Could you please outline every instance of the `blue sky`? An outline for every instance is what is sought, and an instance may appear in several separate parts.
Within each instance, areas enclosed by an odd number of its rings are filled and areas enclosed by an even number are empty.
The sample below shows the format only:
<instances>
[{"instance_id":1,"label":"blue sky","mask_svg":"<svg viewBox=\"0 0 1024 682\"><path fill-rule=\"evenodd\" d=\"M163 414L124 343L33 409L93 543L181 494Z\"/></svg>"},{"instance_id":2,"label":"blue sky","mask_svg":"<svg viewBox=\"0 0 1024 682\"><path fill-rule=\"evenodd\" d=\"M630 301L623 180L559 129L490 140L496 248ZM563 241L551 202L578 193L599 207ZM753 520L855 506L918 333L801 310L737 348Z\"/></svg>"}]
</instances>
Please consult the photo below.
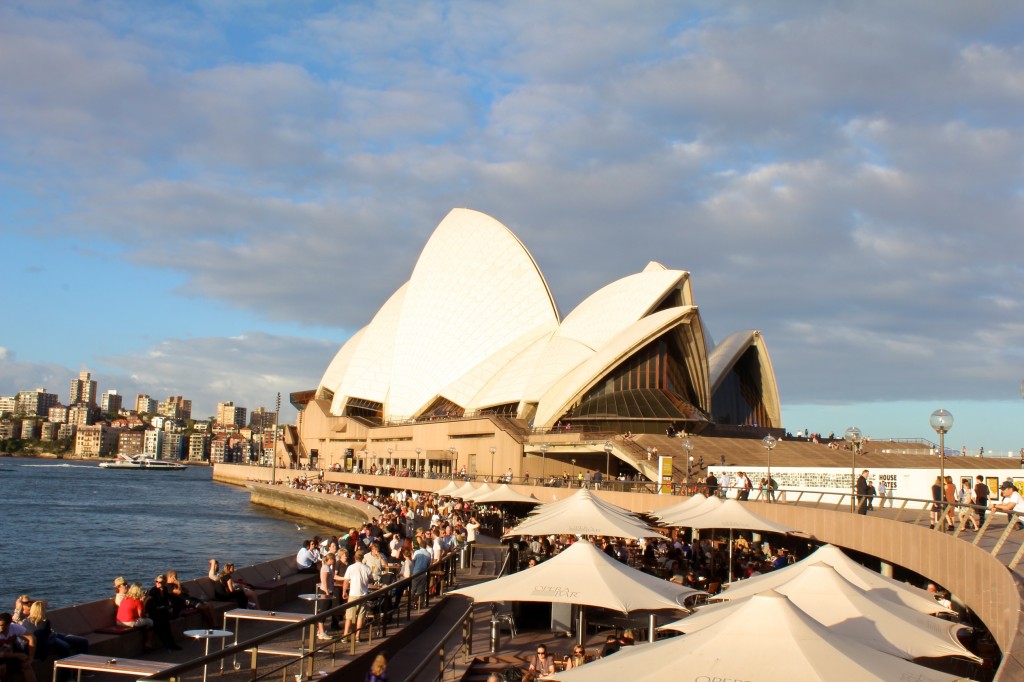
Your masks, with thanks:
<instances>
[{"instance_id":1,"label":"blue sky","mask_svg":"<svg viewBox=\"0 0 1024 682\"><path fill-rule=\"evenodd\" d=\"M0 242L10 296L0 335L0 396L40 385L65 396L71 375L91 369L103 390L193 397L198 414L210 414L221 399L252 407L273 404L274 394L314 387L334 352L404 282L431 231L452 206L479 209L509 226L537 259L564 314L596 289L655 260L690 272L705 325L716 339L746 327L763 331L775 367L788 429L839 432L853 424L875 437L930 437L928 414L943 405L957 417L950 443L1009 451L1024 446L1020 384L1024 376L1022 164L1024 157L1024 10L1015 2L711 3L705 2L593 3L535 2L224 2L16 2L0 5Z\"/></svg>"}]
</instances>

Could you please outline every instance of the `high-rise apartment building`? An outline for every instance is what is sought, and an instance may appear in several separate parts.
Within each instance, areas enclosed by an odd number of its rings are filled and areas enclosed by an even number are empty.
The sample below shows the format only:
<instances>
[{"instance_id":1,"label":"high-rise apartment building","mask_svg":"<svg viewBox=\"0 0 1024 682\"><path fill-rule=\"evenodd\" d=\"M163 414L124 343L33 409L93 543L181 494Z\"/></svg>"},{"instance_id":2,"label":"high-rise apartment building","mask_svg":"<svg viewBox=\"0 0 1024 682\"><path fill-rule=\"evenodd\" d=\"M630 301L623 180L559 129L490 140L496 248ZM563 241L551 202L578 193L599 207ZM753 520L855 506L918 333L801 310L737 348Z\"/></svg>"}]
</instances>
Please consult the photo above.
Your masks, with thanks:
<instances>
[{"instance_id":1,"label":"high-rise apartment building","mask_svg":"<svg viewBox=\"0 0 1024 682\"><path fill-rule=\"evenodd\" d=\"M252 429L261 431L271 429L276 424L277 414L274 412L269 412L262 406L253 410L250 415L249 425Z\"/></svg>"},{"instance_id":2,"label":"high-rise apartment building","mask_svg":"<svg viewBox=\"0 0 1024 682\"><path fill-rule=\"evenodd\" d=\"M159 453L159 460L181 461L187 442L185 434L180 432L165 432L163 441Z\"/></svg>"},{"instance_id":3,"label":"high-rise apartment building","mask_svg":"<svg viewBox=\"0 0 1024 682\"><path fill-rule=\"evenodd\" d=\"M9 415L14 415L17 405L17 400L16 396L0 396L0 415L8 414Z\"/></svg>"},{"instance_id":4,"label":"high-rise apartment building","mask_svg":"<svg viewBox=\"0 0 1024 682\"><path fill-rule=\"evenodd\" d=\"M191 410L192 400L187 400L180 396L170 396L165 400L160 402L157 409L158 414L174 419L179 419L186 420L191 418Z\"/></svg>"},{"instance_id":5,"label":"high-rise apartment building","mask_svg":"<svg viewBox=\"0 0 1024 682\"><path fill-rule=\"evenodd\" d=\"M15 414L21 416L47 416L50 407L58 405L58 397L56 394L48 393L45 388L37 388L32 390L19 391L16 397L16 401Z\"/></svg>"},{"instance_id":6,"label":"high-rise apartment building","mask_svg":"<svg viewBox=\"0 0 1024 682\"><path fill-rule=\"evenodd\" d=\"M78 379L73 379L71 382L69 398L69 406L73 406L79 404L84 404L93 406L97 406L97 382L91 379L91 373L83 371L80 374Z\"/></svg>"},{"instance_id":7,"label":"high-rise apartment building","mask_svg":"<svg viewBox=\"0 0 1024 682\"><path fill-rule=\"evenodd\" d=\"M158 403L155 399L151 399L150 396L143 394L138 394L135 403L135 412L141 414L143 413L151 415L156 413L158 408Z\"/></svg>"},{"instance_id":8,"label":"high-rise apartment building","mask_svg":"<svg viewBox=\"0 0 1024 682\"><path fill-rule=\"evenodd\" d=\"M123 402L123 396L119 395L117 390L112 389L102 394L101 403L101 409L104 414L118 414L122 408Z\"/></svg>"},{"instance_id":9,"label":"high-rise apartment building","mask_svg":"<svg viewBox=\"0 0 1024 682\"><path fill-rule=\"evenodd\" d=\"M49 408L47 418L49 422L58 423L66 423L68 420L68 408L59 404L56 406Z\"/></svg>"},{"instance_id":10,"label":"high-rise apartment building","mask_svg":"<svg viewBox=\"0 0 1024 682\"><path fill-rule=\"evenodd\" d=\"M216 422L223 426L228 426L232 425L236 427L241 428L246 425L246 419L247 409L243 407L236 407L231 400L227 402L218 403Z\"/></svg>"},{"instance_id":11,"label":"high-rise apartment building","mask_svg":"<svg viewBox=\"0 0 1024 682\"><path fill-rule=\"evenodd\" d=\"M78 426L85 426L94 424L96 420L95 417L97 408L86 404L79 403L67 409L67 421Z\"/></svg>"}]
</instances>

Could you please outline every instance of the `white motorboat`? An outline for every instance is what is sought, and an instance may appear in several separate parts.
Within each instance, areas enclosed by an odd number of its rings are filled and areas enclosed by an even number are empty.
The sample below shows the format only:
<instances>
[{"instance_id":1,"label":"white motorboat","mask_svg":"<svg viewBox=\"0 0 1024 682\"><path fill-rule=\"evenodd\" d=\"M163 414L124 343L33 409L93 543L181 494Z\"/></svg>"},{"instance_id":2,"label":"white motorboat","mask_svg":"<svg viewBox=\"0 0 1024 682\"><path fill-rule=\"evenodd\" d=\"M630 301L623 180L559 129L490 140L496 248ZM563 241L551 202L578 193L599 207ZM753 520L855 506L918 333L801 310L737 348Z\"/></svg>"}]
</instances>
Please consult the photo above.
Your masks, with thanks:
<instances>
[{"instance_id":1,"label":"white motorboat","mask_svg":"<svg viewBox=\"0 0 1024 682\"><path fill-rule=\"evenodd\" d=\"M143 454L132 457L127 455L118 455L117 459L113 461L100 463L98 466L102 468L109 469L142 470L169 471L178 471L186 469L185 465L178 462L157 459L152 456Z\"/></svg>"}]
</instances>

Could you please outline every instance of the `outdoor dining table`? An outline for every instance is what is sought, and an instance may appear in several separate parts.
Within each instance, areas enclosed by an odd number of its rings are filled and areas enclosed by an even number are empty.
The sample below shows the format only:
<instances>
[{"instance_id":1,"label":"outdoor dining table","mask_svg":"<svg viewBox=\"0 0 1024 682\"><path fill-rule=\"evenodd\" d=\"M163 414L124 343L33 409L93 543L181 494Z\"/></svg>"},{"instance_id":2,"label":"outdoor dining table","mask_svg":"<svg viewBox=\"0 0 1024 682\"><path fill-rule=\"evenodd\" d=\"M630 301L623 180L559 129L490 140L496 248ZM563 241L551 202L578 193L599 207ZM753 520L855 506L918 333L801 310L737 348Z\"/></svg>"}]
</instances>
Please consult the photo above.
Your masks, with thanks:
<instances>
[{"instance_id":1,"label":"outdoor dining table","mask_svg":"<svg viewBox=\"0 0 1024 682\"><path fill-rule=\"evenodd\" d=\"M82 671L97 672L124 675L131 675L137 677L147 677L159 673L176 665L175 663L134 659L117 658L86 654L80 654L55 661L53 669L53 682L57 682L60 669L70 669L76 671L77 678L80 682Z\"/></svg>"},{"instance_id":2,"label":"outdoor dining table","mask_svg":"<svg viewBox=\"0 0 1024 682\"><path fill-rule=\"evenodd\" d=\"M223 639L231 636L235 633L229 630L205 629L196 629L194 630L186 630L183 634L188 637L198 640L204 641L204 655L209 655L210 643L212 639ZM207 681L208 664L204 662L203 669L203 682Z\"/></svg>"}]
</instances>

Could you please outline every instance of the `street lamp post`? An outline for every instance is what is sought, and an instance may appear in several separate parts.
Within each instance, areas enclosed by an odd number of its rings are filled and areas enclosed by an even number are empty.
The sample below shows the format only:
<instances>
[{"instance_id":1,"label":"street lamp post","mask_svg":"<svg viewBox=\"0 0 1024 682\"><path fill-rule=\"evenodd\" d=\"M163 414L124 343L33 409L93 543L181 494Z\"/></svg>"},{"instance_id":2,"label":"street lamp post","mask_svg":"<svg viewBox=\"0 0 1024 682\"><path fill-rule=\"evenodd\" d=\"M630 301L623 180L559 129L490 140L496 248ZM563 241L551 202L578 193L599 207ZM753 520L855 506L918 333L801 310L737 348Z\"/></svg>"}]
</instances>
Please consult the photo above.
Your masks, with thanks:
<instances>
[{"instance_id":1,"label":"street lamp post","mask_svg":"<svg viewBox=\"0 0 1024 682\"><path fill-rule=\"evenodd\" d=\"M571 459L572 469L572 478L570 482L570 487L574 481L575 483L576 477L576 473L575 469L576 463L576 459Z\"/></svg>"},{"instance_id":2,"label":"street lamp post","mask_svg":"<svg viewBox=\"0 0 1024 682\"><path fill-rule=\"evenodd\" d=\"M855 458L859 444L861 440L861 432L859 428L855 427L849 427L844 434L844 439L850 444L851 452L851 511L856 513L856 485Z\"/></svg>"},{"instance_id":3,"label":"street lamp post","mask_svg":"<svg viewBox=\"0 0 1024 682\"><path fill-rule=\"evenodd\" d=\"M419 462L420 456L422 451L420 447L415 448L416 460L415 462L414 473L419 476L420 466Z\"/></svg>"},{"instance_id":4,"label":"street lamp post","mask_svg":"<svg viewBox=\"0 0 1024 682\"><path fill-rule=\"evenodd\" d=\"M774 501L774 492L772 487L771 464L771 455L772 451L777 444L777 440L769 434L762 439L762 444L767 452L767 469L766 492L767 501L770 503Z\"/></svg>"},{"instance_id":5,"label":"street lamp post","mask_svg":"<svg viewBox=\"0 0 1024 682\"><path fill-rule=\"evenodd\" d=\"M691 474L692 471L693 459L692 453L694 445L690 438L684 438L681 444L682 447L686 453L687 459L686 481L687 495L689 491Z\"/></svg>"},{"instance_id":6,"label":"street lamp post","mask_svg":"<svg viewBox=\"0 0 1024 682\"><path fill-rule=\"evenodd\" d=\"M393 456L394 448L390 446L388 448L388 456L389 454L388 460L389 472L390 474L390 467L393 466Z\"/></svg>"},{"instance_id":7,"label":"street lamp post","mask_svg":"<svg viewBox=\"0 0 1024 682\"><path fill-rule=\"evenodd\" d=\"M489 451L491 456L490 469L490 477L492 481L494 478L494 464L495 456L497 449L495 446L490 446ZM506 482L511 483L511 480Z\"/></svg>"},{"instance_id":8,"label":"street lamp post","mask_svg":"<svg viewBox=\"0 0 1024 682\"><path fill-rule=\"evenodd\" d=\"M457 452L456 448L453 446L448 449L448 452L451 458L451 469L450 467L451 478L454 480L456 474L457 460L456 461Z\"/></svg>"},{"instance_id":9,"label":"street lamp post","mask_svg":"<svg viewBox=\"0 0 1024 682\"><path fill-rule=\"evenodd\" d=\"M604 450L606 454L606 469L605 476L611 481L610 472L610 457L613 449L613 445L610 441L606 441L604 445Z\"/></svg>"},{"instance_id":10,"label":"street lamp post","mask_svg":"<svg viewBox=\"0 0 1024 682\"><path fill-rule=\"evenodd\" d=\"M546 473L546 454L549 448L548 444L544 443L539 446L542 457L541 481L542 485L545 479Z\"/></svg>"},{"instance_id":11,"label":"street lamp post","mask_svg":"<svg viewBox=\"0 0 1024 682\"><path fill-rule=\"evenodd\" d=\"M945 460L944 435L953 427L954 419L951 413L941 407L930 415L930 426L939 434L940 466L940 485L945 489L944 458Z\"/></svg>"}]
</instances>

